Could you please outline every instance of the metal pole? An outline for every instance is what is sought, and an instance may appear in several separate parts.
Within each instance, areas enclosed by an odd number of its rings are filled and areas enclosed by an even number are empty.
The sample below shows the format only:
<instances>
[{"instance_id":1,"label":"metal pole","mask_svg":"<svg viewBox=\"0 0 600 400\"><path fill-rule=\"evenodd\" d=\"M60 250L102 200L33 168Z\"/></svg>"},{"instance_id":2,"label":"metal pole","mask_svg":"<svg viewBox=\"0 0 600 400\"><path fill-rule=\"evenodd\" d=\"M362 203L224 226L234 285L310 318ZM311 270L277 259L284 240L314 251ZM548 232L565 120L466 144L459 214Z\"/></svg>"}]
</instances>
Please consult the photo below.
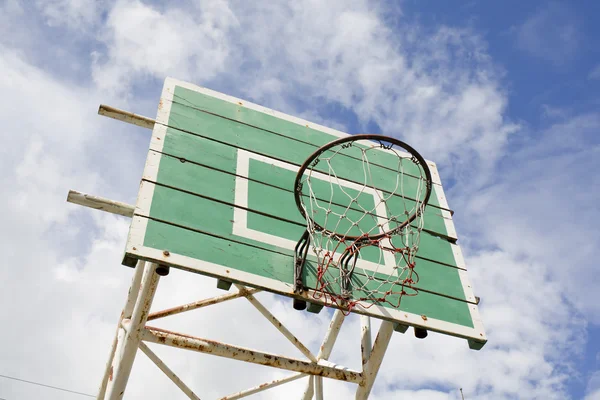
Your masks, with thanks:
<instances>
[{"instance_id":1,"label":"metal pole","mask_svg":"<svg viewBox=\"0 0 600 400\"><path fill-rule=\"evenodd\" d=\"M110 213L127 217L132 217L134 213L135 207L128 204L116 201L71 190L70 190L67 197L67 202L103 211Z\"/></svg>"},{"instance_id":2,"label":"metal pole","mask_svg":"<svg viewBox=\"0 0 600 400\"><path fill-rule=\"evenodd\" d=\"M250 294L246 296L246 297L251 304L277 329L303 354L310 360L317 363L317 359L305 345L298 339L269 311L252 295ZM244 286L236 284L235 286L241 291L246 289Z\"/></svg>"},{"instance_id":3,"label":"metal pole","mask_svg":"<svg viewBox=\"0 0 600 400\"><path fill-rule=\"evenodd\" d=\"M308 376L302 373L297 373L281 379L275 380L269 383L262 384L253 388L249 389L230 395L223 397L218 400L235 400L252 395L271 388Z\"/></svg>"},{"instance_id":4,"label":"metal pole","mask_svg":"<svg viewBox=\"0 0 600 400\"><path fill-rule=\"evenodd\" d=\"M380 328L371 352L370 358L366 365L366 373L364 377L365 378L364 382L360 384L357 390L355 400L365 400L368 398L384 356L393 332L394 323L387 321L383 321Z\"/></svg>"},{"instance_id":5,"label":"metal pole","mask_svg":"<svg viewBox=\"0 0 600 400\"><path fill-rule=\"evenodd\" d=\"M240 291L235 293L230 293L223 295L190 303L180 306L152 313L148 317L148 321L149 321L189 311L237 298L247 296L259 292L259 289L240 289Z\"/></svg>"},{"instance_id":6,"label":"metal pole","mask_svg":"<svg viewBox=\"0 0 600 400\"><path fill-rule=\"evenodd\" d=\"M141 281L145 266L145 261L139 261L134 271L125 306L120 316L114 338L111 347L109 358L107 362L104 375L102 380L97 398L97 400L103 400L105 395L108 382L114 368L113 363L119 342L119 336L123 337L124 333L121 326L122 318L131 318L132 311L138 295Z\"/></svg>"},{"instance_id":7,"label":"metal pole","mask_svg":"<svg viewBox=\"0 0 600 400\"><path fill-rule=\"evenodd\" d=\"M107 400L119 400L123 398L124 393L141 337L141 332L144 328L157 286L159 277L156 271L158 264L152 263L146 263L139 293L130 319L123 319L122 324L123 327L127 326L126 333L124 336L121 349L115 355L115 359L113 363L113 380L109 384L107 395Z\"/></svg>"},{"instance_id":8,"label":"metal pole","mask_svg":"<svg viewBox=\"0 0 600 400\"><path fill-rule=\"evenodd\" d=\"M104 116L132 124L149 129L153 129L155 122L153 119L146 117L122 110L110 106L104 105L99 106L98 114Z\"/></svg>"},{"instance_id":9,"label":"metal pole","mask_svg":"<svg viewBox=\"0 0 600 400\"><path fill-rule=\"evenodd\" d=\"M309 400L313 398L314 390L314 377L312 376L310 376L304 393L303 395L303 399Z\"/></svg>"},{"instance_id":10,"label":"metal pole","mask_svg":"<svg viewBox=\"0 0 600 400\"><path fill-rule=\"evenodd\" d=\"M233 345L185 335L153 327L147 326L142 333L142 340L195 351L257 364L269 366L308 374L325 376L334 379L356 383L364 381L361 373L332 363L324 362L315 363L297 359L240 347Z\"/></svg>"},{"instance_id":11,"label":"metal pole","mask_svg":"<svg viewBox=\"0 0 600 400\"><path fill-rule=\"evenodd\" d=\"M336 309L332 318L332 320L324 338L324 339L317 357L320 360L327 360L330 356L344 320L345 316L341 310Z\"/></svg>"},{"instance_id":12,"label":"metal pole","mask_svg":"<svg viewBox=\"0 0 600 400\"><path fill-rule=\"evenodd\" d=\"M331 353L345 318L344 314L340 309L336 309L324 338L317 357L318 360L327 360ZM302 398L304 400L309 400L313 397L314 391L314 380L310 378Z\"/></svg>"},{"instance_id":13,"label":"metal pole","mask_svg":"<svg viewBox=\"0 0 600 400\"><path fill-rule=\"evenodd\" d=\"M322 377L318 376L313 376L314 382L315 400L323 400L323 381Z\"/></svg>"},{"instance_id":14,"label":"metal pole","mask_svg":"<svg viewBox=\"0 0 600 400\"><path fill-rule=\"evenodd\" d=\"M186 385L183 382L155 353L151 351L146 344L140 341L138 345L141 351L145 353L148 358L155 363L156 366L180 389L181 389L188 398L194 400L200 400L200 398Z\"/></svg>"},{"instance_id":15,"label":"metal pole","mask_svg":"<svg viewBox=\"0 0 600 400\"><path fill-rule=\"evenodd\" d=\"M370 317L368 316L362 315L360 316L361 326L361 356L362 360L363 374L365 373L365 368L371 354L371 349L372 345L371 340L371 330Z\"/></svg>"}]
</instances>

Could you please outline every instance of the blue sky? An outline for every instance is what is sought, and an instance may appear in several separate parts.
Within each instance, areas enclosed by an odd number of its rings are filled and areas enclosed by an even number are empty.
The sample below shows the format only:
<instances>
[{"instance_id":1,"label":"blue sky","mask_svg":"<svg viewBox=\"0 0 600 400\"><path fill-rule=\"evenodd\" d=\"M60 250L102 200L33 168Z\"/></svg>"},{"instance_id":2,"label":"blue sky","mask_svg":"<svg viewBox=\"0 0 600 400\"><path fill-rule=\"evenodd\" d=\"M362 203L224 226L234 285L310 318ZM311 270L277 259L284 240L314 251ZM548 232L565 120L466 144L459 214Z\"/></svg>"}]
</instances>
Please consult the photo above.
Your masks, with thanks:
<instances>
[{"instance_id":1,"label":"blue sky","mask_svg":"<svg viewBox=\"0 0 600 400\"><path fill-rule=\"evenodd\" d=\"M154 118L164 78L169 75L348 132L380 131L407 141L440 167L475 292L482 297L481 311L490 341L481 352L470 352L463 341L435 335L422 342L407 336L394 337L372 398L459 399L458 387L464 387L466 399L557 398L600 400L600 313L597 270L599 236L600 98L599 2L592 1L398 1L393 6L367 1L244 2L240 0L188 1L0 0L0 118L5 146L0 151L0 175L6 189L0 201L0 248L4 257L0 272L0 303L0 321L12 328L0 330L0 342L28 345L0 345L0 374L95 394L132 272L119 265L129 221L64 203L69 188L131 203L135 201L150 132L95 115L101 102ZM242 366L235 385L227 378L236 364L202 357L186 359L158 348L157 352L199 390L202 398L212 398L261 383L254 370ZM259 349L271 344L285 353L286 345L267 329L257 335L236 336L237 329L252 321L252 310L233 302L192 321L174 318L172 327ZM157 308L195 300L194 292L217 293L212 282L173 273L156 299ZM139 357L130 382L130 397L165 398L176 392L150 363ZM328 316L288 318L287 303L271 296L261 298L312 347L318 347ZM0 378L0 397L9 400L82 398ZM353 352L352 330L358 331L358 320L348 319L344 338L332 356L349 365L360 361ZM328 398L349 398L352 387L332 383L325 388ZM301 381L280 387L269 398L282 398L303 389ZM264 381L281 376L277 372L259 370ZM226 312L239 313L236 320L222 321ZM214 373L210 383L197 377Z\"/></svg>"}]
</instances>

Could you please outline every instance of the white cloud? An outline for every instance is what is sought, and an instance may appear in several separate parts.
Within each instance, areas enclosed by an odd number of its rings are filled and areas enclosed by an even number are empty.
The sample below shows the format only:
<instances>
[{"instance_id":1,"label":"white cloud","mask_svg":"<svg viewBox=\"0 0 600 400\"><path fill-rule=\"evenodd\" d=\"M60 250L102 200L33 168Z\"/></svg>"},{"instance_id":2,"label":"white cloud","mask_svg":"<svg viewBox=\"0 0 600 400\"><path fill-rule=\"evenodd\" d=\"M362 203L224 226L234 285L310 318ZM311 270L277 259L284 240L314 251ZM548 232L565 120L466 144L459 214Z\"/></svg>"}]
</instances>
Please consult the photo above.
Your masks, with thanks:
<instances>
[{"instance_id":1,"label":"white cloud","mask_svg":"<svg viewBox=\"0 0 600 400\"><path fill-rule=\"evenodd\" d=\"M586 395L584 399L585 400L600 400L600 390L598 390L596 391Z\"/></svg>"},{"instance_id":2,"label":"white cloud","mask_svg":"<svg viewBox=\"0 0 600 400\"><path fill-rule=\"evenodd\" d=\"M164 77L168 75L191 77L201 81L213 78L217 74L223 71L225 63L229 56L230 46L227 31L238 23L225 2L201 2L197 10L189 10L170 8L163 13L138 1L119 1L110 11L107 22L100 35L101 40L107 44L108 54L94 53L95 61L93 71L94 81L99 88L115 92L121 95L127 94L132 84L148 77Z\"/></svg>"},{"instance_id":3,"label":"white cloud","mask_svg":"<svg viewBox=\"0 0 600 400\"><path fill-rule=\"evenodd\" d=\"M595 371L597 372L593 373L588 382L586 393L587 393L584 400L596 400L600 399L600 371Z\"/></svg>"},{"instance_id":4,"label":"white cloud","mask_svg":"<svg viewBox=\"0 0 600 400\"><path fill-rule=\"evenodd\" d=\"M93 28L98 23L107 4L107 0L36 0L36 6L40 9L41 13L45 18L47 24L51 27L64 25L71 29L81 31L87 31Z\"/></svg>"},{"instance_id":5,"label":"white cloud","mask_svg":"<svg viewBox=\"0 0 600 400\"><path fill-rule=\"evenodd\" d=\"M245 47L253 50L250 56L255 61L248 64L255 79L248 80L246 74L237 86L243 88L243 93L276 108L291 108L292 103L304 107L328 103L338 104L355 113L364 126L370 121L377 122L383 133L404 138L426 155L457 173L464 174L474 170L471 164L476 163L481 179L499 156L507 137L518 127L506 122L503 116L507 98L498 85L498 73L490 62L483 42L471 31L442 27L431 36L403 19L397 31L392 31L381 21L387 9L373 10L367 2L355 2L351 10L342 2L328 2L326 6L304 2L287 7L276 7L264 13L262 7L246 7L240 20L242 32L253 32L243 36ZM274 80L284 83L270 89L262 84ZM291 94L282 102L279 89ZM256 43L270 43L256 51Z\"/></svg>"},{"instance_id":6,"label":"white cloud","mask_svg":"<svg viewBox=\"0 0 600 400\"><path fill-rule=\"evenodd\" d=\"M567 4L554 1L546 3L520 26L513 28L516 33L517 44L519 48L538 58L550 62L555 65L567 65L576 54L579 48L581 37L578 27L577 17Z\"/></svg>"},{"instance_id":7,"label":"white cloud","mask_svg":"<svg viewBox=\"0 0 600 400\"><path fill-rule=\"evenodd\" d=\"M316 2L307 0L303 2L268 4L233 1L229 7L218 1L215 7L185 10L176 8L159 11L140 3L119 3L111 10L103 38L108 50L106 54L98 54L93 76L100 86L114 90L124 90L149 76L161 79L168 74L202 84L213 82L239 95L283 111L306 115L307 109L319 120L319 106L333 103L352 111L364 125L372 121L380 125L384 133L400 137L415 145L426 155L470 181L485 180L492 165L498 159L508 136L519 128L505 120L506 97L499 85L499 73L490 61L483 42L471 31L442 27L432 35L405 21L395 33L382 20L389 10L373 8L367 1L354 2L351 9L342 1ZM470 171L482 172L476 178ZM332 120L331 125L345 122Z\"/></svg>"},{"instance_id":8,"label":"white cloud","mask_svg":"<svg viewBox=\"0 0 600 400\"><path fill-rule=\"evenodd\" d=\"M0 3L0 43L9 43L14 44L18 43L20 44L28 40L30 35L29 31L17 29L19 26L17 22L23 18L25 11L22 3L17 0L8 0Z\"/></svg>"},{"instance_id":9,"label":"white cloud","mask_svg":"<svg viewBox=\"0 0 600 400\"><path fill-rule=\"evenodd\" d=\"M0 312L0 321L11 321L11 329L4 329L0 335L2 343L23 343L27 345L4 346L0 361L0 368L5 374L82 391L94 390L104 360L111 335L114 330L114 311L121 306L117 295L103 296L111 290L126 291L127 271L118 268L115 273L104 269L106 265L118 265L126 226L110 218L93 222L74 206L65 203L68 190L72 188L90 192L134 194L140 175L144 156L133 156L131 129L115 128L95 115L100 100L88 89L61 83L45 72L26 63L18 52L8 47L0 46L0 90L8 94L0 100L0 118L4 124L0 136L5 144L0 151L0 178L7 189L0 200L0 219L4 222L0 234L3 262L0 268L0 302L5 305ZM2 380L0 396L11 398L64 398L62 394L12 381ZM116 171L123 185L131 186L133 190L123 190L118 182L106 182ZM89 368L81 368L88 362L95 365Z\"/></svg>"},{"instance_id":10,"label":"white cloud","mask_svg":"<svg viewBox=\"0 0 600 400\"><path fill-rule=\"evenodd\" d=\"M598 255L598 251L589 239L599 237L600 232L594 222L600 218L595 202L595 193L593 189L600 185L597 175L590 173L598 168L600 147L597 138L597 132L600 127L600 114L583 114L556 122L532 142L524 140L508 158L499 183L473 196L468 204L462 205L462 209L468 210L469 218L477 219L481 225L472 225L479 232L496 245L514 254L520 254L546 264L551 277L560 280L564 289L568 294L568 300L575 303L591 321L600 321L600 308L588 298L596 286L594 261Z\"/></svg>"},{"instance_id":11,"label":"white cloud","mask_svg":"<svg viewBox=\"0 0 600 400\"><path fill-rule=\"evenodd\" d=\"M561 107L556 107L548 104L544 104L541 106L542 116L549 119L556 119L563 120L569 117L569 111Z\"/></svg>"},{"instance_id":12,"label":"white cloud","mask_svg":"<svg viewBox=\"0 0 600 400\"><path fill-rule=\"evenodd\" d=\"M589 79L597 80L600 79L600 64L598 64L591 70L588 76L588 80Z\"/></svg>"}]
</instances>

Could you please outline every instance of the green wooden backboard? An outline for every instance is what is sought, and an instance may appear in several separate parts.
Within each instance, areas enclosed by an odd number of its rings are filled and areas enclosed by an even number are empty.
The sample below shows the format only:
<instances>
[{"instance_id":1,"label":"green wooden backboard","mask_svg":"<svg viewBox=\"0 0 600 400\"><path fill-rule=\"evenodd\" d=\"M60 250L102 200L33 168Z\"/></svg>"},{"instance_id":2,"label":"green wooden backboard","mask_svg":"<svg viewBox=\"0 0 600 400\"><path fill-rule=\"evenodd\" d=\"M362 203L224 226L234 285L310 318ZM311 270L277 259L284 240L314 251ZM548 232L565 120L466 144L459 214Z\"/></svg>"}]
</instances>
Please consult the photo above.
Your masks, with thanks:
<instances>
[{"instance_id":1,"label":"green wooden backboard","mask_svg":"<svg viewBox=\"0 0 600 400\"><path fill-rule=\"evenodd\" d=\"M134 266L137 259L147 260L292 297L299 297L293 293L293 249L307 225L295 205L293 186L296 172L309 155L322 145L347 134L194 85L166 78L125 253L124 264ZM419 295L403 298L399 309L383 304L376 304L367 308L360 304L351 311L468 339L471 347L478 350L487 341L460 248L456 243L457 237L436 165L428 161L434 184L431 198L426 209L424 230L421 234L417 265ZM308 288L316 288L316 270L310 261L304 269L303 281ZM310 302L321 303L309 291L302 295ZM350 168L340 176L350 181L354 171ZM367 254L365 262L377 263L379 259L375 254L370 261ZM355 273L353 279L361 280L365 277ZM386 182L382 173L382 186Z\"/></svg>"}]
</instances>

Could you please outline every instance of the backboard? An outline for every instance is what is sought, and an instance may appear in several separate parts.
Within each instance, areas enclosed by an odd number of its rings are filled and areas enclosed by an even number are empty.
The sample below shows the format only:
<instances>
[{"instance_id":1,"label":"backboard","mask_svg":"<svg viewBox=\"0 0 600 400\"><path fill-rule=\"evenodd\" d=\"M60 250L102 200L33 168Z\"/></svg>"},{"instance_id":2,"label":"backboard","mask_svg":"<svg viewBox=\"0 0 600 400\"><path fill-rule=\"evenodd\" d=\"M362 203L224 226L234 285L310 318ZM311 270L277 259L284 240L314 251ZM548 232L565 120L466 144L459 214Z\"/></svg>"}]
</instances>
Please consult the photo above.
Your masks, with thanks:
<instances>
[{"instance_id":1,"label":"backboard","mask_svg":"<svg viewBox=\"0 0 600 400\"><path fill-rule=\"evenodd\" d=\"M164 85L134 215L130 229L123 264L131 266L141 259L258 288L289 297L301 297L313 304L325 303L307 291L300 295L293 292L293 249L307 226L294 201L294 182L299 166L319 147L348 134L322 126L204 88L167 77ZM409 325L468 339L471 348L480 349L487 340L479 315L477 304L467 273L449 208L435 163L427 161L434 182L429 203L425 210L424 228L421 232L417 265L419 276L418 295L403 298L399 309L383 304L359 304L351 311L399 323L400 328ZM310 290L317 282L315 268L304 268L303 282ZM341 178L351 190L353 172L350 167ZM362 264L366 268L379 261L366 258ZM394 260L383 259L383 267Z\"/></svg>"}]
</instances>

